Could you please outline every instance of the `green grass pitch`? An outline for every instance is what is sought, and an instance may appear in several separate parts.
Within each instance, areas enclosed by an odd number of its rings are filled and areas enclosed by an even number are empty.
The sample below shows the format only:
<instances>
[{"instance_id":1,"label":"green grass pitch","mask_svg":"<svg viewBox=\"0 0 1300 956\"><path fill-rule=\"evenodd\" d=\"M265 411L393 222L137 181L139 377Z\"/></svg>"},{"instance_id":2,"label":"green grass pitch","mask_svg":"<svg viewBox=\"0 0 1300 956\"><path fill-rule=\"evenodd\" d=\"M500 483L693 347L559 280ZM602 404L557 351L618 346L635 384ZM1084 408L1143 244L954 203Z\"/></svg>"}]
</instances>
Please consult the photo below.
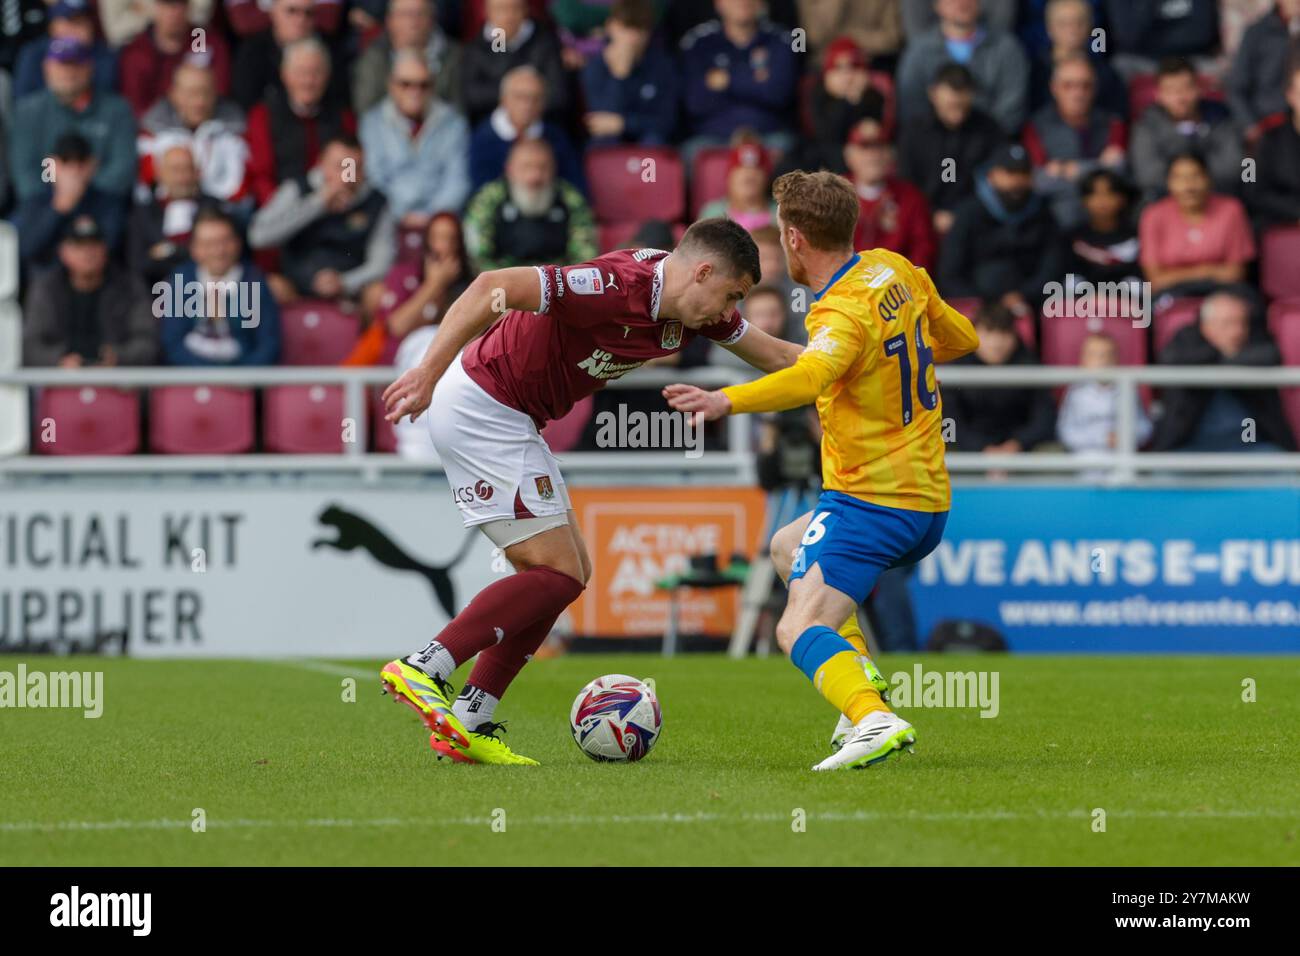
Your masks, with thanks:
<instances>
[{"instance_id":1,"label":"green grass pitch","mask_svg":"<svg viewBox=\"0 0 1300 956\"><path fill-rule=\"evenodd\" d=\"M436 761L413 714L378 693L377 662L152 661L74 658L26 659L29 670L103 669L105 714L96 720L68 710L0 710L0 865L445 864L1145 865L1300 864L1300 658L1011 657L885 657L884 673L912 668L998 670L1001 714L982 720L974 710L901 709L919 731L916 751L860 772L813 774L807 769L824 755L835 715L784 659L573 655L531 663L501 707L512 747L543 762L538 768L462 766ZM583 683L611 671L655 678L665 714L664 731L654 752L639 765L601 765L586 759L570 738L566 713ZM1256 681L1258 701L1242 702L1244 678ZM343 700L346 675L356 674L356 702ZM190 827L196 807L206 815L205 833ZM1094 832L1096 808L1105 810L1105 832ZM15 671L20 660L0 657L0 670Z\"/></svg>"}]
</instances>

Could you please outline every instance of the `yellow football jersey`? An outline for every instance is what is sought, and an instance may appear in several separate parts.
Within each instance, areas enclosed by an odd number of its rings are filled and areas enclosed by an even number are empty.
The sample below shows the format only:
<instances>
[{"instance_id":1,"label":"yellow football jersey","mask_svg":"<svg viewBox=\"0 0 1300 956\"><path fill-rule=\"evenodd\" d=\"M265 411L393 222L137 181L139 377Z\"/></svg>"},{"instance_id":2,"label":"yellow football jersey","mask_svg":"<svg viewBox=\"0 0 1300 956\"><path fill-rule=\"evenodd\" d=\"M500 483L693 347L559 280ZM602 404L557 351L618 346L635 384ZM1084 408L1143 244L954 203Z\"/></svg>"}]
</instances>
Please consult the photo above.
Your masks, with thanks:
<instances>
[{"instance_id":1,"label":"yellow football jersey","mask_svg":"<svg viewBox=\"0 0 1300 956\"><path fill-rule=\"evenodd\" d=\"M950 487L945 463L941 403L933 365L971 353L979 341L971 322L944 302L926 271L893 252L877 249L859 252L843 266L819 294L806 319L809 343L793 366L749 383L724 389L735 413L784 410L815 401L822 428L823 486L882 506L927 512L946 511L950 505Z\"/></svg>"}]
</instances>

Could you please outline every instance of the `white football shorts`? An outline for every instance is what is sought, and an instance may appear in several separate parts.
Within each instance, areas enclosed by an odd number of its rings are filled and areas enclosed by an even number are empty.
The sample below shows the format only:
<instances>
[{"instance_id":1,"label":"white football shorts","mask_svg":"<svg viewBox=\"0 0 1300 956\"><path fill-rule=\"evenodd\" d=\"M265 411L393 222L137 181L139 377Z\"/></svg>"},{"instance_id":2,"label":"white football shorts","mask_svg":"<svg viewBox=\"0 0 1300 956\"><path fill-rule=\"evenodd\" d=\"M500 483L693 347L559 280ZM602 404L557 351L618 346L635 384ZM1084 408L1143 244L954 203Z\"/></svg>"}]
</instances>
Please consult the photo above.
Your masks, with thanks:
<instances>
[{"instance_id":1,"label":"white football shorts","mask_svg":"<svg viewBox=\"0 0 1300 956\"><path fill-rule=\"evenodd\" d=\"M558 462L528 414L499 402L468 376L458 355L436 386L427 415L430 435L449 481L453 497L467 528L504 520L565 517L572 507ZM567 522L563 520L547 524L555 527Z\"/></svg>"}]
</instances>

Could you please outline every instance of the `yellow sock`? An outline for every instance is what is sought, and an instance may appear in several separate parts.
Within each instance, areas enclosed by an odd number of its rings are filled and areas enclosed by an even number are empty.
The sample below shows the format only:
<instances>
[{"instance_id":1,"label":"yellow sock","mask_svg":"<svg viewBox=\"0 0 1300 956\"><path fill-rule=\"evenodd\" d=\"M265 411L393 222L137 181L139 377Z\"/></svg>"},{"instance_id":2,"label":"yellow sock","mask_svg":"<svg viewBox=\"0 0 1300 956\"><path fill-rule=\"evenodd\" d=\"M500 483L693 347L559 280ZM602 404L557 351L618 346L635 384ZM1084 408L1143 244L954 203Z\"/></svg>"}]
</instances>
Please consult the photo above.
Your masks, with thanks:
<instances>
[{"instance_id":1,"label":"yellow sock","mask_svg":"<svg viewBox=\"0 0 1300 956\"><path fill-rule=\"evenodd\" d=\"M870 657L865 636L858 623L856 611L854 612L838 630L839 635L849 642L859 654Z\"/></svg>"},{"instance_id":2,"label":"yellow sock","mask_svg":"<svg viewBox=\"0 0 1300 956\"><path fill-rule=\"evenodd\" d=\"M876 689L872 686L855 653L843 651L827 659L816 672L814 684L822 696L855 724L871 712L889 709Z\"/></svg>"}]
</instances>

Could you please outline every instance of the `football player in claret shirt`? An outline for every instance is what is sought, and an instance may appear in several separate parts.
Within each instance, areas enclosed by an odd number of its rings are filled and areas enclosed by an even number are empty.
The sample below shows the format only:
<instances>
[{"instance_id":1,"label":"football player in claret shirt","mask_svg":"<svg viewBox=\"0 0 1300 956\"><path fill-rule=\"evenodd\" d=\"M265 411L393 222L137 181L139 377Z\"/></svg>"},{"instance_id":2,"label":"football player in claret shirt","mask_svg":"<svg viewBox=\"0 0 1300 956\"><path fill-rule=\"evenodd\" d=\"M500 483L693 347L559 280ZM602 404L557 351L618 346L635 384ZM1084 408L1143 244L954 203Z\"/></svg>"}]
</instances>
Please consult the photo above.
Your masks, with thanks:
<instances>
[{"instance_id":1,"label":"football player in claret shirt","mask_svg":"<svg viewBox=\"0 0 1300 956\"><path fill-rule=\"evenodd\" d=\"M513 753L497 736L496 706L508 686L546 637L559 616L583 591L592 567L557 462L538 431L549 421L563 417L578 400L649 360L677 352L696 335L705 335L764 372L790 367L801 349L747 325L734 308L761 276L757 246L736 222L716 217L693 223L672 253L654 249L622 250L579 265L508 268L482 273L450 307L421 364L405 373L383 393L389 421L418 418L428 409L429 428L466 526L480 527L518 572L486 587L422 650L386 664L380 675L386 691L416 710L431 732L431 744L440 755L467 762L530 764L536 762ZM463 691L453 702L448 679L458 665L478 655Z\"/></svg>"},{"instance_id":2,"label":"football player in claret shirt","mask_svg":"<svg viewBox=\"0 0 1300 956\"><path fill-rule=\"evenodd\" d=\"M823 492L815 510L777 532L771 544L773 561L790 586L787 607L777 627L777 642L842 716L831 741L833 753L812 769L825 770L867 766L916 741L912 726L891 711L881 693L889 686L870 659L855 614L883 570L917 563L935 548L943 533L951 498L942 437L942 407L933 365L973 352L979 340L970 322L941 299L926 271L885 249L854 252L852 242L859 213L858 197L848 181L833 174L795 171L774 183L782 245L793 280L819 291L805 321L810 342L793 366L749 383L709 392L687 385L671 385L663 391L672 407L711 420L735 413L784 410L815 402L822 427Z\"/></svg>"}]
</instances>

